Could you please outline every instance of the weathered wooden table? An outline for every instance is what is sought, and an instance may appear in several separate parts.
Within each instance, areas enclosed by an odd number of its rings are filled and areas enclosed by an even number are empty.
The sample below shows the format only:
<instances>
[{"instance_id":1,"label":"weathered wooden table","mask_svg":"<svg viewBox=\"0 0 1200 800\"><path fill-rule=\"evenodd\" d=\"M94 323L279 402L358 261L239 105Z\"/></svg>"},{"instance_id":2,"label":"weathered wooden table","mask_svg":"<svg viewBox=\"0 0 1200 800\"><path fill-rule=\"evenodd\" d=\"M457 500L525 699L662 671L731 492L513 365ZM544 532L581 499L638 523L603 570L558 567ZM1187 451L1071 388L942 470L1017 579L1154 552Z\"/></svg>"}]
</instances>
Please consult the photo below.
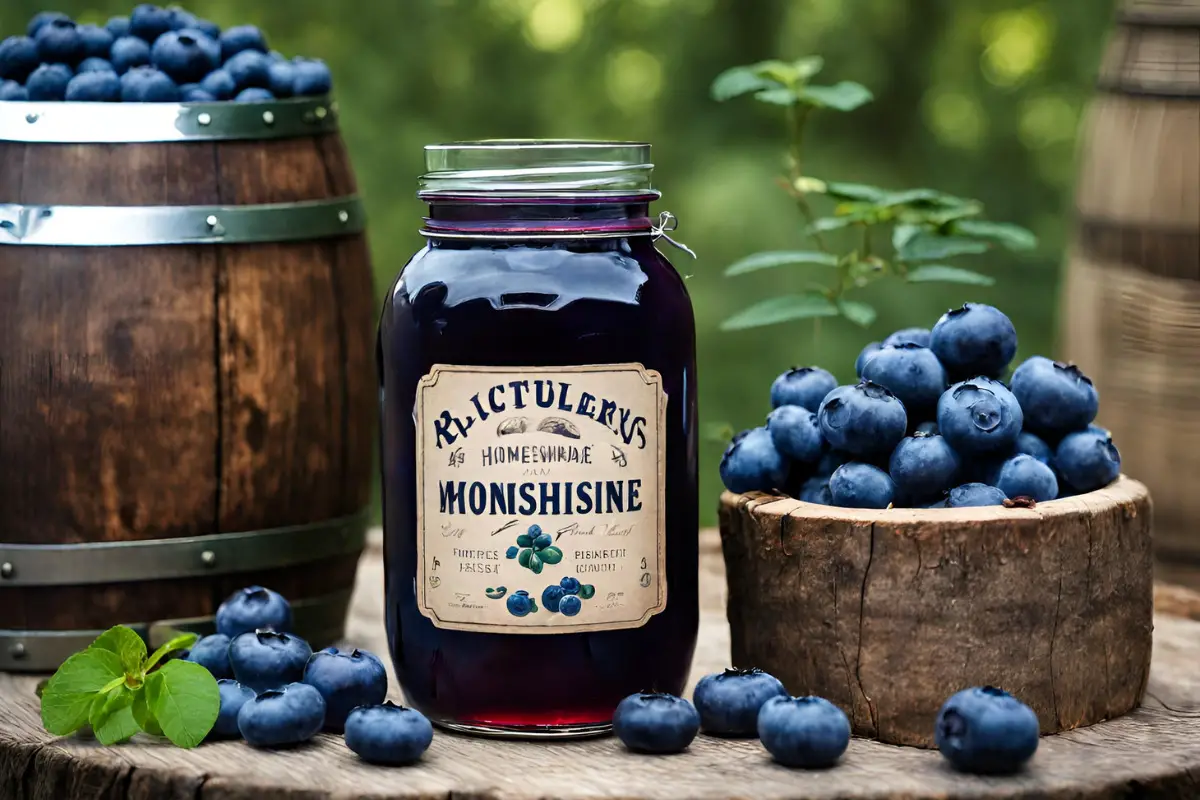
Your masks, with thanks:
<instances>
[{"instance_id":1,"label":"weathered wooden table","mask_svg":"<svg viewBox=\"0 0 1200 800\"><path fill-rule=\"evenodd\" d=\"M701 736L685 754L663 757L633 756L612 738L556 744L492 741L439 733L420 765L395 770L361 763L336 736L324 735L298 749L258 752L238 741L206 744L190 752L139 739L108 749L82 738L55 739L41 728L35 678L0 675L0 798L67 800L71 798L205 799L336 798L382 797L421 800L533 800L537 798L692 798L774 800L786 798L1058 798L1076 800L1096 798L1200 798L1200 602L1195 594L1161 591L1148 696L1142 708L1120 719L1044 739L1028 772L1008 779L975 778L951 772L936 752L854 740L838 768L817 772L790 770L773 764L757 741L724 741ZM716 531L702 534L702 627L692 679L727 665L730 633L724 617L725 581ZM382 567L377 537L362 561L348 632L352 643L385 653L382 611Z\"/></svg>"}]
</instances>

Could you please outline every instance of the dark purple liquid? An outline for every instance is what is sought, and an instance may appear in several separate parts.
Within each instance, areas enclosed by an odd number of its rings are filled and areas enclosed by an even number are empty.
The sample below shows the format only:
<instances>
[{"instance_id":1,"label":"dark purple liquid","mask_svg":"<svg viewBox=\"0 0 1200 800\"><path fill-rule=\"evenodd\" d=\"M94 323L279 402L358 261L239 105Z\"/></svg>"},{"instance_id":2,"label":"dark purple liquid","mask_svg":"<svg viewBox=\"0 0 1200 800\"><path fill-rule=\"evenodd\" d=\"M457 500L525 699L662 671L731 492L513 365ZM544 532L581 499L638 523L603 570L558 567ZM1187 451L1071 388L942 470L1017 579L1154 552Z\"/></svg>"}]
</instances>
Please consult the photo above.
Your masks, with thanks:
<instances>
[{"instance_id":1,"label":"dark purple liquid","mask_svg":"<svg viewBox=\"0 0 1200 800\"><path fill-rule=\"evenodd\" d=\"M686 682L698 626L697 570L696 390L694 320L682 278L645 235L622 238L528 242L436 239L412 259L386 299L380 326L380 348L387 624L392 658L409 703L438 722L517 728L606 724L622 697L648 688L680 694ZM661 372L667 397L666 549L667 607L640 629L545 635L489 634L438 629L418 611L415 594L417 524L413 409L417 382L436 364L495 366L563 366L630 362ZM460 230L560 229L577 226L613 230L647 218L646 202L578 205L547 203L516 205L434 204L429 227L448 225Z\"/></svg>"}]
</instances>

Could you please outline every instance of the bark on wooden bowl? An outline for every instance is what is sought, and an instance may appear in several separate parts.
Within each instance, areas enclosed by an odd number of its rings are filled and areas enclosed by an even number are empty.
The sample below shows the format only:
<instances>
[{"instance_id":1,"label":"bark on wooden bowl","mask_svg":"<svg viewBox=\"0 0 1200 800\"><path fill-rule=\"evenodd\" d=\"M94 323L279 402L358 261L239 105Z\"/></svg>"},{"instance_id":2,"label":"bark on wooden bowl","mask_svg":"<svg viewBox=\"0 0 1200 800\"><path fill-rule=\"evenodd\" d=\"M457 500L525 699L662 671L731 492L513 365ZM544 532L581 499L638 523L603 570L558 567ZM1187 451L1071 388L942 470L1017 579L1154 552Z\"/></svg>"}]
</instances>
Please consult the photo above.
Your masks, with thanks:
<instances>
[{"instance_id":1,"label":"bark on wooden bowl","mask_svg":"<svg viewBox=\"0 0 1200 800\"><path fill-rule=\"evenodd\" d=\"M915 509L866 510L833 508L765 494L721 495L720 524L729 588L727 615L731 626L733 665L761 667L781 679L793 695L816 694L837 703L848 715L855 734L895 744L932 747L934 719L943 701L961 688L991 684L1016 694L1036 711L1045 735L1117 717L1137 707L1144 693L1150 663L1153 604L1150 495L1142 484L1123 476L1103 490L1023 508Z\"/></svg>"}]
</instances>

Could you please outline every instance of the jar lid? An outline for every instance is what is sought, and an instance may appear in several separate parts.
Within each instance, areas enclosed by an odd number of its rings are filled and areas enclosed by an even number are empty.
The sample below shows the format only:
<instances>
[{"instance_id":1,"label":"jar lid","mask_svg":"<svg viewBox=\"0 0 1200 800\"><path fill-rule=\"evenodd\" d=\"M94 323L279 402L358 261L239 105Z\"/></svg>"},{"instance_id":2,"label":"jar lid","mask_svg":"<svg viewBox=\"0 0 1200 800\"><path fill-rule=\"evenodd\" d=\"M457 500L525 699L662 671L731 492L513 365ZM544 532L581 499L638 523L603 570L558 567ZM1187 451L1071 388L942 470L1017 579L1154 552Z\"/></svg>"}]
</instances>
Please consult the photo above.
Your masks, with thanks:
<instances>
[{"instance_id":1,"label":"jar lid","mask_svg":"<svg viewBox=\"0 0 1200 800\"><path fill-rule=\"evenodd\" d=\"M579 140L518 140L514 139L459 142L430 145L425 148L426 173L420 177L419 197L478 197L495 196L524 197L577 196L598 197L631 196L656 198L660 195L651 187L650 145L646 143Z\"/></svg>"}]
</instances>

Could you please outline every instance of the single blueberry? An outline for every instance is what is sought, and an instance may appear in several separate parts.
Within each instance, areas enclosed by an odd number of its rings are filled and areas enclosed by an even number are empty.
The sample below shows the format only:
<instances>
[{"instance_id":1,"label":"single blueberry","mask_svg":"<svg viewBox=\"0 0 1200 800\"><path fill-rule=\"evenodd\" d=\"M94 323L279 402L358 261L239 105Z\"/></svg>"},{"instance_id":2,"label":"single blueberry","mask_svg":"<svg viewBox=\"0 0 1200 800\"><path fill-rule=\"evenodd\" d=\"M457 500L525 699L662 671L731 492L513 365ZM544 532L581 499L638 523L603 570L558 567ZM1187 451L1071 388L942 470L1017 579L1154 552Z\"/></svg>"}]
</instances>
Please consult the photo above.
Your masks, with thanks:
<instances>
[{"instance_id":1,"label":"single blueberry","mask_svg":"<svg viewBox=\"0 0 1200 800\"><path fill-rule=\"evenodd\" d=\"M44 27L56 21L65 21L70 22L71 18L67 15L63 13L54 11L44 11L36 14L29 22L27 26L27 35L32 38Z\"/></svg>"},{"instance_id":2,"label":"single blueberry","mask_svg":"<svg viewBox=\"0 0 1200 800\"><path fill-rule=\"evenodd\" d=\"M236 102L255 103L272 101L276 99L272 93L267 89L256 87L252 87L241 90L234 99Z\"/></svg>"},{"instance_id":3,"label":"single blueberry","mask_svg":"<svg viewBox=\"0 0 1200 800\"><path fill-rule=\"evenodd\" d=\"M257 51L249 50L240 53L226 61L223 67L233 78L240 91L248 88L266 88L269 84L269 61L265 55Z\"/></svg>"},{"instance_id":4,"label":"single blueberry","mask_svg":"<svg viewBox=\"0 0 1200 800\"><path fill-rule=\"evenodd\" d=\"M224 69L216 69L209 73L199 82L200 88L212 95L219 100L227 100L232 98L237 90L236 83L230 74Z\"/></svg>"},{"instance_id":5,"label":"single blueberry","mask_svg":"<svg viewBox=\"0 0 1200 800\"><path fill-rule=\"evenodd\" d=\"M1024 430L1018 435L1015 446L1015 453L1030 455L1048 465L1052 464L1054 453L1053 448L1038 436L1030 432Z\"/></svg>"},{"instance_id":6,"label":"single blueberry","mask_svg":"<svg viewBox=\"0 0 1200 800\"><path fill-rule=\"evenodd\" d=\"M1017 335L1011 320L996 308L981 304L966 303L961 308L950 310L940 318L932 330L930 347L946 369L951 379L960 380L976 375L996 377L1002 373L1015 354L1017 347Z\"/></svg>"},{"instance_id":7,"label":"single blueberry","mask_svg":"<svg viewBox=\"0 0 1200 800\"><path fill-rule=\"evenodd\" d=\"M613 732L630 751L652 754L664 754L681 752L692 742L699 731L700 717L695 707L688 701L673 695L662 693L642 693L628 696L619 703L613 715Z\"/></svg>"},{"instance_id":8,"label":"single blueberry","mask_svg":"<svg viewBox=\"0 0 1200 800\"><path fill-rule=\"evenodd\" d=\"M0 101L26 101L29 99L27 91L25 87L13 80L2 80L0 83Z\"/></svg>"},{"instance_id":9,"label":"single blueberry","mask_svg":"<svg viewBox=\"0 0 1200 800\"><path fill-rule=\"evenodd\" d=\"M211 71L217 69L221 64L220 46L219 42L198 28L186 28L176 32L181 37L189 37L195 40L200 48L206 54Z\"/></svg>"},{"instance_id":10,"label":"single blueberry","mask_svg":"<svg viewBox=\"0 0 1200 800\"><path fill-rule=\"evenodd\" d=\"M535 550L545 549L553 544L553 537L549 534L544 533L539 535L534 539L533 546Z\"/></svg>"},{"instance_id":11,"label":"single blueberry","mask_svg":"<svg viewBox=\"0 0 1200 800\"><path fill-rule=\"evenodd\" d=\"M823 505L834 505L830 488L830 477L816 476L805 481L796 497L800 501Z\"/></svg>"},{"instance_id":12,"label":"single blueberry","mask_svg":"<svg viewBox=\"0 0 1200 800\"><path fill-rule=\"evenodd\" d=\"M89 57L80 63L76 70L76 74L82 74L88 72L112 72L115 74L116 71L111 62L105 59L96 57Z\"/></svg>"},{"instance_id":13,"label":"single blueberry","mask_svg":"<svg viewBox=\"0 0 1200 800\"><path fill-rule=\"evenodd\" d=\"M105 29L113 36L114 40L130 35L130 21L128 17L124 16L112 16L105 25Z\"/></svg>"},{"instance_id":14,"label":"single blueberry","mask_svg":"<svg viewBox=\"0 0 1200 800\"><path fill-rule=\"evenodd\" d=\"M1073 365L1056 362L1041 356L1033 356L1017 367L1012 376L1011 390L1022 406L1026 427L1051 439L1060 438L1067 433L1085 429L1095 417L1098 410L1098 394L1091 380Z\"/></svg>"},{"instance_id":15,"label":"single blueberry","mask_svg":"<svg viewBox=\"0 0 1200 800\"><path fill-rule=\"evenodd\" d=\"M268 66L268 88L277 98L284 98L291 97L294 92L295 70L294 65L286 61L277 61L271 60Z\"/></svg>"},{"instance_id":16,"label":"single blueberry","mask_svg":"<svg viewBox=\"0 0 1200 800\"><path fill-rule=\"evenodd\" d=\"M884 345L864 367L862 379L871 381L887 388L904 404L906 413L910 419L926 418L935 412L937 403L946 388L946 373L940 362L930 349L911 343L902 343L895 345Z\"/></svg>"},{"instance_id":17,"label":"single blueberry","mask_svg":"<svg viewBox=\"0 0 1200 800\"><path fill-rule=\"evenodd\" d=\"M178 31L187 28L191 28L195 27L198 21L197 17L183 8L175 7L167 8L170 18L171 30Z\"/></svg>"},{"instance_id":18,"label":"single blueberry","mask_svg":"<svg viewBox=\"0 0 1200 800\"><path fill-rule=\"evenodd\" d=\"M803 463L813 464L821 459L825 446L816 413L798 405L782 405L773 410L767 417L767 428L776 450L783 455Z\"/></svg>"},{"instance_id":19,"label":"single blueberry","mask_svg":"<svg viewBox=\"0 0 1200 800\"><path fill-rule=\"evenodd\" d=\"M172 29L172 15L170 11L151 4L140 4L134 8L130 17L130 33L140 38L149 44L153 43L163 34Z\"/></svg>"},{"instance_id":20,"label":"single blueberry","mask_svg":"<svg viewBox=\"0 0 1200 800\"><path fill-rule=\"evenodd\" d=\"M783 486L787 478L788 464L775 447L767 427L760 427L752 430L739 440L732 442L724 452L719 468L721 479L727 489L732 492L769 491Z\"/></svg>"},{"instance_id":21,"label":"single blueberry","mask_svg":"<svg viewBox=\"0 0 1200 800\"><path fill-rule=\"evenodd\" d=\"M545 588L541 596L542 606L551 612L555 613L559 612L560 602L564 597L565 593L561 585L550 585Z\"/></svg>"},{"instance_id":22,"label":"single blueberry","mask_svg":"<svg viewBox=\"0 0 1200 800\"><path fill-rule=\"evenodd\" d=\"M221 53L219 40L221 35L221 29L218 24L210 20L202 18L196 18L193 24L188 27L196 29L200 31L218 44L218 57Z\"/></svg>"},{"instance_id":23,"label":"single blueberry","mask_svg":"<svg viewBox=\"0 0 1200 800\"><path fill-rule=\"evenodd\" d=\"M332 90L332 75L327 65L323 61L315 59L298 59L294 62L294 72L293 91L296 96L319 96L327 94Z\"/></svg>"},{"instance_id":24,"label":"single blueberry","mask_svg":"<svg viewBox=\"0 0 1200 800\"><path fill-rule=\"evenodd\" d=\"M216 613L216 626L218 631L232 637L260 629L269 628L281 632L291 631L292 621L292 613L290 603L279 594L269 589L255 585L236 591L220 605Z\"/></svg>"},{"instance_id":25,"label":"single blueberry","mask_svg":"<svg viewBox=\"0 0 1200 800\"><path fill-rule=\"evenodd\" d=\"M180 87L180 98L182 102L191 103L216 102L217 98L201 88L198 84L187 84Z\"/></svg>"},{"instance_id":26,"label":"single blueberry","mask_svg":"<svg viewBox=\"0 0 1200 800\"><path fill-rule=\"evenodd\" d=\"M234 26L226 30L221 34L220 39L223 60L227 61L238 54L247 51L255 51L265 54L268 48L263 34L257 27L250 25Z\"/></svg>"},{"instance_id":27,"label":"single blueberry","mask_svg":"<svg viewBox=\"0 0 1200 800\"><path fill-rule=\"evenodd\" d=\"M829 479L829 487L833 505L841 507L854 508L883 509L893 504L895 497L895 484L888 474L874 465L852 462L843 465L837 469Z\"/></svg>"},{"instance_id":28,"label":"single blueberry","mask_svg":"<svg viewBox=\"0 0 1200 800\"><path fill-rule=\"evenodd\" d=\"M0 42L0 80L11 80L23 84L29 76L41 64L41 58L38 51L38 46L32 38L25 36L11 36Z\"/></svg>"},{"instance_id":29,"label":"single blueberry","mask_svg":"<svg viewBox=\"0 0 1200 800\"><path fill-rule=\"evenodd\" d=\"M530 599L527 595L522 593L522 589L508 597L506 604L507 609L512 616L521 617L527 616L532 610L532 605Z\"/></svg>"},{"instance_id":30,"label":"single blueberry","mask_svg":"<svg viewBox=\"0 0 1200 800\"><path fill-rule=\"evenodd\" d=\"M1078 493L1090 492L1106 486L1119 476L1121 468L1121 456L1108 433L1102 429L1098 431L1086 430L1069 434L1058 444L1055 457L1055 466L1066 483Z\"/></svg>"},{"instance_id":31,"label":"single blueberry","mask_svg":"<svg viewBox=\"0 0 1200 800\"><path fill-rule=\"evenodd\" d=\"M507 548L506 553L506 558L510 559L514 559L518 556L520 548L514 545Z\"/></svg>"},{"instance_id":32,"label":"single blueberry","mask_svg":"<svg viewBox=\"0 0 1200 800\"><path fill-rule=\"evenodd\" d=\"M861 378L866 365L873 356L880 350L882 346L880 342L871 342L865 346L856 359L855 364L856 375Z\"/></svg>"},{"instance_id":33,"label":"single blueberry","mask_svg":"<svg viewBox=\"0 0 1200 800\"><path fill-rule=\"evenodd\" d=\"M954 508L993 506L1003 505L1007 497L999 488L981 483L968 483L951 489L944 503L945 507Z\"/></svg>"},{"instance_id":34,"label":"single blueberry","mask_svg":"<svg viewBox=\"0 0 1200 800\"><path fill-rule=\"evenodd\" d=\"M982 377L952 385L942 396L937 404L937 422L940 433L955 450L964 457L1011 452L1022 429L1023 417L1021 406L1012 394L1002 383Z\"/></svg>"},{"instance_id":35,"label":"single blueberry","mask_svg":"<svg viewBox=\"0 0 1200 800\"><path fill-rule=\"evenodd\" d=\"M932 498L937 497L956 485L961 465L960 458L942 436L918 433L901 441L891 455L889 463L889 472L898 492L908 500L928 502Z\"/></svg>"},{"instance_id":36,"label":"single blueberry","mask_svg":"<svg viewBox=\"0 0 1200 800\"><path fill-rule=\"evenodd\" d=\"M520 595L528 597L529 595L528 591L526 590L517 590L513 593Z\"/></svg>"},{"instance_id":37,"label":"single blueberry","mask_svg":"<svg viewBox=\"0 0 1200 800\"><path fill-rule=\"evenodd\" d=\"M1058 483L1053 470L1046 464L1030 455L1020 454L1007 460L1002 464L995 486L1009 498L1028 497L1038 502L1053 500L1058 496Z\"/></svg>"},{"instance_id":38,"label":"single blueberry","mask_svg":"<svg viewBox=\"0 0 1200 800\"><path fill-rule=\"evenodd\" d=\"M292 682L278 688L261 692L252 700L243 705L238 715L238 728L246 742L257 747L279 747L301 743L310 739L322 729L326 711L324 699L316 689L308 684Z\"/></svg>"},{"instance_id":39,"label":"single blueberry","mask_svg":"<svg viewBox=\"0 0 1200 800\"><path fill-rule=\"evenodd\" d=\"M65 94L65 100L75 102L119 102L121 97L121 83L115 72L110 71L83 72L72 77L67 86Z\"/></svg>"},{"instance_id":40,"label":"single blueberry","mask_svg":"<svg viewBox=\"0 0 1200 800\"><path fill-rule=\"evenodd\" d=\"M917 346L926 348L930 347L931 339L931 330L922 328L905 328L897 331L891 334L882 341L882 347L894 346L901 344L913 344Z\"/></svg>"},{"instance_id":41,"label":"single blueberry","mask_svg":"<svg viewBox=\"0 0 1200 800\"><path fill-rule=\"evenodd\" d=\"M561 598L558 609L564 616L571 617L578 615L582 609L582 601L578 595L566 595Z\"/></svg>"},{"instance_id":42,"label":"single blueberry","mask_svg":"<svg viewBox=\"0 0 1200 800\"><path fill-rule=\"evenodd\" d=\"M104 28L94 25L80 25L77 30L84 44L84 56L107 59L115 38L109 31Z\"/></svg>"},{"instance_id":43,"label":"single blueberry","mask_svg":"<svg viewBox=\"0 0 1200 800\"><path fill-rule=\"evenodd\" d=\"M115 70L121 75L136 67L150 65L151 53L150 45L141 39L133 36L126 36L117 39L114 43L111 50L111 61Z\"/></svg>"},{"instance_id":44,"label":"single blueberry","mask_svg":"<svg viewBox=\"0 0 1200 800\"><path fill-rule=\"evenodd\" d=\"M233 679L223 678L217 681L220 694L220 705L218 717L209 734L209 738L234 738L242 736L238 727L238 716L241 709L246 703L253 700L257 694L251 689Z\"/></svg>"},{"instance_id":45,"label":"single blueberry","mask_svg":"<svg viewBox=\"0 0 1200 800\"><path fill-rule=\"evenodd\" d=\"M935 725L935 742L944 757L958 770L978 774L1010 774L1019 771L1035 753L1039 742L1039 722L1032 709L1005 691L988 686L960 691L948 699L939 712Z\"/></svg>"},{"instance_id":46,"label":"single blueberry","mask_svg":"<svg viewBox=\"0 0 1200 800\"><path fill-rule=\"evenodd\" d=\"M565 577L560 580L560 585L563 589L565 594L578 594L581 586L580 581L574 577Z\"/></svg>"},{"instance_id":47,"label":"single blueberry","mask_svg":"<svg viewBox=\"0 0 1200 800\"><path fill-rule=\"evenodd\" d=\"M133 68L121 76L122 102L177 102L180 98L179 88L169 76L150 66L143 66Z\"/></svg>"},{"instance_id":48,"label":"single blueberry","mask_svg":"<svg viewBox=\"0 0 1200 800\"><path fill-rule=\"evenodd\" d=\"M202 79L218 66L210 47L205 47L200 40L208 38L198 32L186 31L179 32L169 31L158 38L152 47L151 58L153 65L179 83L197 82Z\"/></svg>"},{"instance_id":49,"label":"single blueberry","mask_svg":"<svg viewBox=\"0 0 1200 800\"><path fill-rule=\"evenodd\" d=\"M864 381L856 385L841 386L830 392L820 407L818 415L822 435L832 447L863 459L889 454L904 435L907 428L907 417L905 407L890 390L871 382Z\"/></svg>"},{"instance_id":50,"label":"single blueberry","mask_svg":"<svg viewBox=\"0 0 1200 800\"><path fill-rule=\"evenodd\" d=\"M777 408L789 405L802 407L815 412L827 394L838 386L836 378L826 370L816 367L793 367L776 378L771 387L770 396L772 407Z\"/></svg>"},{"instance_id":51,"label":"single blueberry","mask_svg":"<svg viewBox=\"0 0 1200 800\"><path fill-rule=\"evenodd\" d=\"M39 56L44 63L59 63L74 66L87 55L85 42L75 23L67 19L56 19L41 28L34 38L37 45Z\"/></svg>"},{"instance_id":52,"label":"single blueberry","mask_svg":"<svg viewBox=\"0 0 1200 800\"><path fill-rule=\"evenodd\" d=\"M214 634L199 639L191 649L185 660L202 665L217 679L229 679L233 677L233 673L229 657L230 638L222 634Z\"/></svg>"},{"instance_id":53,"label":"single blueberry","mask_svg":"<svg viewBox=\"0 0 1200 800\"><path fill-rule=\"evenodd\" d=\"M264 629L239 635L232 639L229 649L229 658L235 679L259 692L279 687L288 683L301 680L312 651L307 642L295 636Z\"/></svg>"},{"instance_id":54,"label":"single blueberry","mask_svg":"<svg viewBox=\"0 0 1200 800\"><path fill-rule=\"evenodd\" d=\"M914 429L914 433L923 433L931 435L939 435L939 430L936 421L926 421L918 424Z\"/></svg>"},{"instance_id":55,"label":"single blueberry","mask_svg":"<svg viewBox=\"0 0 1200 800\"><path fill-rule=\"evenodd\" d=\"M847 717L837 706L820 697L785 697L771 698L762 705L757 722L758 737L775 761L786 766L813 769L830 767L838 761L849 745L850 727Z\"/></svg>"},{"instance_id":56,"label":"single blueberry","mask_svg":"<svg viewBox=\"0 0 1200 800\"><path fill-rule=\"evenodd\" d=\"M432 743L433 729L429 720L418 711L388 702L381 705L357 708L352 711L345 724L345 743L349 749L367 762L381 765L400 766L416 762Z\"/></svg>"},{"instance_id":57,"label":"single blueberry","mask_svg":"<svg viewBox=\"0 0 1200 800\"><path fill-rule=\"evenodd\" d=\"M354 649L345 651L334 648L327 648L312 655L303 671L303 682L312 686L320 692L326 704L325 729L340 732L352 710L359 706L372 706L383 702L387 693L388 684L386 671L382 662L376 655L364 650Z\"/></svg>"},{"instance_id":58,"label":"single blueberry","mask_svg":"<svg viewBox=\"0 0 1200 800\"><path fill-rule=\"evenodd\" d=\"M749 669L727 669L720 673L705 676L696 685L693 696L693 703L700 717L702 731L710 734L734 737L756 737L758 714L763 704L773 697L787 697L788 693L782 683L773 676L759 669Z\"/></svg>"},{"instance_id":59,"label":"single blueberry","mask_svg":"<svg viewBox=\"0 0 1200 800\"><path fill-rule=\"evenodd\" d=\"M68 85L73 76L71 68L63 64L42 64L27 78L26 87L29 101L60 101L65 99L66 91Z\"/></svg>"}]
</instances>

